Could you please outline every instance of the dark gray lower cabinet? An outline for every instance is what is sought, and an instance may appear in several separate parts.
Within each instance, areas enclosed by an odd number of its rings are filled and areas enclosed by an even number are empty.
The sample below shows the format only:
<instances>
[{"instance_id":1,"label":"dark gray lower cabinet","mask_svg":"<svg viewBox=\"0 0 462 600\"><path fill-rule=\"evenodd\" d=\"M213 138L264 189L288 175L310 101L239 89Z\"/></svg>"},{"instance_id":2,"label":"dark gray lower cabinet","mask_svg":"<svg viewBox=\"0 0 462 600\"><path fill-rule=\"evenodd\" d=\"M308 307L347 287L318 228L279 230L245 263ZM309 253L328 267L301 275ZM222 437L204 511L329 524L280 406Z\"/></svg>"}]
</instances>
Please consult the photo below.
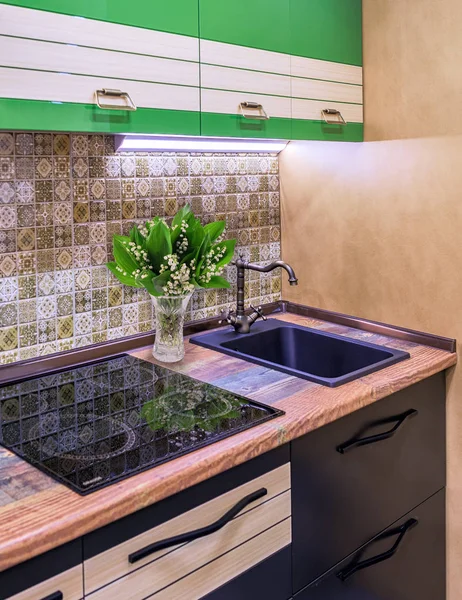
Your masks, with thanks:
<instances>
[{"instance_id":1,"label":"dark gray lower cabinet","mask_svg":"<svg viewBox=\"0 0 462 600\"><path fill-rule=\"evenodd\" d=\"M291 571L291 547L288 546L233 580L204 597L203 600L254 600L258 599L271 600L286 600L290 598L292 593L291 579L290 575Z\"/></svg>"},{"instance_id":2,"label":"dark gray lower cabinet","mask_svg":"<svg viewBox=\"0 0 462 600\"><path fill-rule=\"evenodd\" d=\"M445 492L441 490L417 508L411 511L381 534L344 560L319 579L296 595L293 600L445 600Z\"/></svg>"},{"instance_id":3,"label":"dark gray lower cabinet","mask_svg":"<svg viewBox=\"0 0 462 600\"><path fill-rule=\"evenodd\" d=\"M445 384L444 373L440 373L291 442L292 513L293 525L293 577L294 593L303 588L409 511L445 486ZM420 600L419 595L414 595L413 600Z\"/></svg>"}]
</instances>

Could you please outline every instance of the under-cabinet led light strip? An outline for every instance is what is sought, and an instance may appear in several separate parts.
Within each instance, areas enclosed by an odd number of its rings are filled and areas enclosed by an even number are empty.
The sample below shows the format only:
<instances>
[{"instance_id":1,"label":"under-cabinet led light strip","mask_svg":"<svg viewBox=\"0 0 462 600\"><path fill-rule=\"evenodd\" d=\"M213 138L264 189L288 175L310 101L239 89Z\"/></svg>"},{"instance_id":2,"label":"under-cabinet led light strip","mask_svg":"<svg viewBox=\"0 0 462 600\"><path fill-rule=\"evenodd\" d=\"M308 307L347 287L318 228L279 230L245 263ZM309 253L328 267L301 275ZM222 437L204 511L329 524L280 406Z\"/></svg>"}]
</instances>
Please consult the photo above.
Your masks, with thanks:
<instances>
[{"instance_id":1,"label":"under-cabinet led light strip","mask_svg":"<svg viewBox=\"0 0 462 600\"><path fill-rule=\"evenodd\" d=\"M210 138L171 136L141 136L130 134L132 135L122 135L116 136L116 150L119 151L145 152L149 151L180 152L234 152L279 153L285 148L288 142L284 140L259 140L234 138Z\"/></svg>"}]
</instances>

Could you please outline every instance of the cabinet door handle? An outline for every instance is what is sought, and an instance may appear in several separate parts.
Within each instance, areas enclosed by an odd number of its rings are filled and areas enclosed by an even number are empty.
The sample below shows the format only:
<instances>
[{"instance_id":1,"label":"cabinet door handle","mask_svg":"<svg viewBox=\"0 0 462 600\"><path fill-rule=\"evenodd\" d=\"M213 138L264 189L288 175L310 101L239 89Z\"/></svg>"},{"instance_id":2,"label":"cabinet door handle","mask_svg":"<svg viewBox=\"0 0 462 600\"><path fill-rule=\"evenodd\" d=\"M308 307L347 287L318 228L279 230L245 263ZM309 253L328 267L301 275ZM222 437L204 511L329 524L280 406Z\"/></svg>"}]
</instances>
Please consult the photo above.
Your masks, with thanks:
<instances>
[{"instance_id":1,"label":"cabinet door handle","mask_svg":"<svg viewBox=\"0 0 462 600\"><path fill-rule=\"evenodd\" d=\"M63 600L64 597L62 592L61 591L57 591L43 598L42 600Z\"/></svg>"},{"instance_id":2,"label":"cabinet door handle","mask_svg":"<svg viewBox=\"0 0 462 600\"><path fill-rule=\"evenodd\" d=\"M246 119L263 120L268 120L270 118L260 103L246 101L240 103L239 107L240 115Z\"/></svg>"},{"instance_id":3,"label":"cabinet door handle","mask_svg":"<svg viewBox=\"0 0 462 600\"><path fill-rule=\"evenodd\" d=\"M267 494L267 488L262 488L254 492L243 498L215 522L204 527L155 542L133 553L128 556L128 561L132 564L160 550L183 543L189 542L211 534L222 528L228 523L249 504L259 499Z\"/></svg>"},{"instance_id":4,"label":"cabinet door handle","mask_svg":"<svg viewBox=\"0 0 462 600\"><path fill-rule=\"evenodd\" d=\"M137 107L128 93L118 89L112 89L105 88L101 89L97 89L95 93L97 106L102 109L109 110L117 110L136 111ZM126 102L126 106L121 106L116 104L112 104L102 101L101 98L122 98Z\"/></svg>"},{"instance_id":5,"label":"cabinet door handle","mask_svg":"<svg viewBox=\"0 0 462 600\"><path fill-rule=\"evenodd\" d=\"M392 547L388 550L380 554L363 561L358 561L355 559L349 566L337 573L337 577L342 581L346 581L350 577L357 572L361 570L375 565L391 558L395 555L406 533L419 523L416 519L410 519L401 526L387 532L386 532L371 542L366 548L378 541L382 539L396 535L398 536ZM357 558L361 556L365 549L364 548Z\"/></svg>"},{"instance_id":6,"label":"cabinet door handle","mask_svg":"<svg viewBox=\"0 0 462 600\"><path fill-rule=\"evenodd\" d=\"M374 425L382 425L388 423L395 423L395 425L388 431L372 436L355 438L338 446L337 451L342 454L354 448L374 443L388 439L395 435L395 434L404 422L410 417L417 415L418 411L414 409L410 409L401 415L383 420L373 424Z\"/></svg>"},{"instance_id":7,"label":"cabinet door handle","mask_svg":"<svg viewBox=\"0 0 462 600\"><path fill-rule=\"evenodd\" d=\"M339 125L343 126L348 125L340 111L335 109L323 109L321 112L324 122L330 125Z\"/></svg>"}]
</instances>

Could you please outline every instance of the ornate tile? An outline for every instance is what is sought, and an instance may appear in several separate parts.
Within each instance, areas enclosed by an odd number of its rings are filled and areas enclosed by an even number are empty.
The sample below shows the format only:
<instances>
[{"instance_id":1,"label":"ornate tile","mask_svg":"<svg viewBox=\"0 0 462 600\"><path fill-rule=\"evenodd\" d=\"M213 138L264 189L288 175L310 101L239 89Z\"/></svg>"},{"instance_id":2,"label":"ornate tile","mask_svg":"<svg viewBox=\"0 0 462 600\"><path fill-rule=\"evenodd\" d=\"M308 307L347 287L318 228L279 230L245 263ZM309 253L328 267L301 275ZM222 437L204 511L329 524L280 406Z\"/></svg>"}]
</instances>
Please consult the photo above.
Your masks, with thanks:
<instances>
[{"instance_id":1,"label":"ornate tile","mask_svg":"<svg viewBox=\"0 0 462 600\"><path fill-rule=\"evenodd\" d=\"M0 156L8 156L13 155L14 151L14 138L13 134L9 133L0 133Z\"/></svg>"},{"instance_id":2,"label":"ornate tile","mask_svg":"<svg viewBox=\"0 0 462 600\"><path fill-rule=\"evenodd\" d=\"M27 181L17 181L15 186L16 192L16 199L18 203L33 203L35 200L35 190L33 182Z\"/></svg>"},{"instance_id":3,"label":"ornate tile","mask_svg":"<svg viewBox=\"0 0 462 600\"><path fill-rule=\"evenodd\" d=\"M70 160L68 156L57 156L59 157L54 157L53 162L53 173L55 179L68 179L70 176Z\"/></svg>"},{"instance_id":4,"label":"ornate tile","mask_svg":"<svg viewBox=\"0 0 462 600\"><path fill-rule=\"evenodd\" d=\"M52 157L39 157L35 159L35 177L42 179L47 179L51 177L53 172Z\"/></svg>"},{"instance_id":5,"label":"ornate tile","mask_svg":"<svg viewBox=\"0 0 462 600\"><path fill-rule=\"evenodd\" d=\"M0 302L13 302L17 301L18 297L18 281L16 277L6 277L2 278L1 269L0 271Z\"/></svg>"},{"instance_id":6,"label":"ornate tile","mask_svg":"<svg viewBox=\"0 0 462 600\"><path fill-rule=\"evenodd\" d=\"M7 328L0 328L0 352L12 350L18 348L18 329L15 327L9 327Z\"/></svg>"},{"instance_id":7,"label":"ornate tile","mask_svg":"<svg viewBox=\"0 0 462 600\"><path fill-rule=\"evenodd\" d=\"M31 227L35 226L35 222L36 212L34 205L23 205L19 204L17 207L17 223L18 227Z\"/></svg>"},{"instance_id":8,"label":"ornate tile","mask_svg":"<svg viewBox=\"0 0 462 600\"><path fill-rule=\"evenodd\" d=\"M25 299L34 298L37 296L37 284L35 274L30 276L20 276L18 281L19 285L18 289L19 293L19 300Z\"/></svg>"},{"instance_id":9,"label":"ornate tile","mask_svg":"<svg viewBox=\"0 0 462 600\"><path fill-rule=\"evenodd\" d=\"M18 302L18 307L19 323L31 323L37 321L37 306L36 299L32 299Z\"/></svg>"},{"instance_id":10,"label":"ornate tile","mask_svg":"<svg viewBox=\"0 0 462 600\"><path fill-rule=\"evenodd\" d=\"M55 290L55 275L52 273L44 273L37 276L37 288L39 296L48 296L52 294Z\"/></svg>"},{"instance_id":11,"label":"ornate tile","mask_svg":"<svg viewBox=\"0 0 462 600\"><path fill-rule=\"evenodd\" d=\"M0 256L0 277L10 277L17 274L17 260L15 255L8 255L10 254L4 256Z\"/></svg>"},{"instance_id":12,"label":"ornate tile","mask_svg":"<svg viewBox=\"0 0 462 600\"><path fill-rule=\"evenodd\" d=\"M51 156L52 152L52 135L45 133L38 133L34 135L34 154L37 156L42 156L47 155Z\"/></svg>"},{"instance_id":13,"label":"ornate tile","mask_svg":"<svg viewBox=\"0 0 462 600\"><path fill-rule=\"evenodd\" d=\"M17 251L17 239L16 235L17 231L16 229L12 229L2 230L0 228L0 255L6 253L12 253ZM12 256L11 258L13 259L16 257Z\"/></svg>"},{"instance_id":14,"label":"ornate tile","mask_svg":"<svg viewBox=\"0 0 462 600\"><path fill-rule=\"evenodd\" d=\"M2 181L0 184L0 204L11 204L14 200L16 194L15 190L14 181Z\"/></svg>"},{"instance_id":15,"label":"ornate tile","mask_svg":"<svg viewBox=\"0 0 462 600\"><path fill-rule=\"evenodd\" d=\"M53 137L53 151L55 155L66 156L70 154L70 135L66 134L55 134Z\"/></svg>"},{"instance_id":16,"label":"ornate tile","mask_svg":"<svg viewBox=\"0 0 462 600\"><path fill-rule=\"evenodd\" d=\"M10 180L14 178L15 174L15 165L13 157L6 157L0 156L0 180Z\"/></svg>"},{"instance_id":17,"label":"ornate tile","mask_svg":"<svg viewBox=\"0 0 462 600\"><path fill-rule=\"evenodd\" d=\"M18 230L17 239L17 245L19 250L31 250L35 249L35 230L31 228L24 228Z\"/></svg>"},{"instance_id":18,"label":"ornate tile","mask_svg":"<svg viewBox=\"0 0 462 600\"><path fill-rule=\"evenodd\" d=\"M74 202L87 202L89 199L89 183L87 179L75 179L73 182L73 198Z\"/></svg>"},{"instance_id":19,"label":"ornate tile","mask_svg":"<svg viewBox=\"0 0 462 600\"><path fill-rule=\"evenodd\" d=\"M71 140L72 152L74 156L88 156L88 135L71 135Z\"/></svg>"},{"instance_id":20,"label":"ornate tile","mask_svg":"<svg viewBox=\"0 0 462 600\"><path fill-rule=\"evenodd\" d=\"M33 157L17 157L15 163L15 173L16 179L23 180L30 180L34 178L34 161Z\"/></svg>"},{"instance_id":21,"label":"ornate tile","mask_svg":"<svg viewBox=\"0 0 462 600\"><path fill-rule=\"evenodd\" d=\"M16 303L2 303L0 306L0 328L9 326L14 325L18 322L18 307Z\"/></svg>"},{"instance_id":22,"label":"ornate tile","mask_svg":"<svg viewBox=\"0 0 462 600\"><path fill-rule=\"evenodd\" d=\"M47 203L53 201L53 180L48 180L44 181L35 181L35 196L36 202L42 202Z\"/></svg>"}]
</instances>

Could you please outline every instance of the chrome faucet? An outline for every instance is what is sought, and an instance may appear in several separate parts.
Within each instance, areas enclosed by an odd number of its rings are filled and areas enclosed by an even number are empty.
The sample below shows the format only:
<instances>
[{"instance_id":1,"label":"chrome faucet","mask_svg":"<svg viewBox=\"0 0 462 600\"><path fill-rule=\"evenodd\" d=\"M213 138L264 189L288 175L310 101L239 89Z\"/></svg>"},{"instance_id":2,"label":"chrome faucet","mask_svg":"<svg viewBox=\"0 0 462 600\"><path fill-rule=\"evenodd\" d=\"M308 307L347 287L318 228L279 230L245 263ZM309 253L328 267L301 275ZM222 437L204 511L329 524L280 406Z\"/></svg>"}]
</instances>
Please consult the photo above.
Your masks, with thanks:
<instances>
[{"instance_id":1,"label":"chrome faucet","mask_svg":"<svg viewBox=\"0 0 462 600\"><path fill-rule=\"evenodd\" d=\"M245 274L246 269L264 273L269 272L279 267L285 269L289 276L289 281L290 285L297 285L298 281L292 268L286 263L280 260L275 261L265 266L262 266L245 261L241 255L238 259L231 264L237 267L237 302L236 311L222 312L220 323L226 322L233 326L237 333L245 334L250 332L251 325L259 318L265 321L266 317L263 315L261 306L256 308L250 305L253 311L250 315L245 315L245 300L244 296Z\"/></svg>"}]
</instances>

